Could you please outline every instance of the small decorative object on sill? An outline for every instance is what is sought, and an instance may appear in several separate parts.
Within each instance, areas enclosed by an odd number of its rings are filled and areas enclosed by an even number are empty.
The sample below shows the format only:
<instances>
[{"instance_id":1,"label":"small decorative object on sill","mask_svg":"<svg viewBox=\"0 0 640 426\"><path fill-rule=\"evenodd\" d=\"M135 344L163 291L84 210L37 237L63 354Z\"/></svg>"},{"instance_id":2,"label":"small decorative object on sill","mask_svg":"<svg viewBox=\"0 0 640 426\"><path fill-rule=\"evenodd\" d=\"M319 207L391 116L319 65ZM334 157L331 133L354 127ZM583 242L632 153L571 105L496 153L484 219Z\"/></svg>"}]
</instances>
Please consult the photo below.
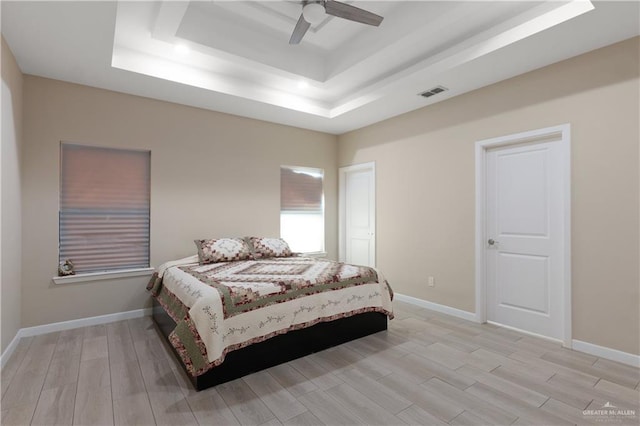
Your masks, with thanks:
<instances>
[{"instance_id":1,"label":"small decorative object on sill","mask_svg":"<svg viewBox=\"0 0 640 426\"><path fill-rule=\"evenodd\" d=\"M71 260L67 259L64 259L66 260L60 262L58 270L59 276L65 276L74 275L75 273L74 269L74 265Z\"/></svg>"}]
</instances>

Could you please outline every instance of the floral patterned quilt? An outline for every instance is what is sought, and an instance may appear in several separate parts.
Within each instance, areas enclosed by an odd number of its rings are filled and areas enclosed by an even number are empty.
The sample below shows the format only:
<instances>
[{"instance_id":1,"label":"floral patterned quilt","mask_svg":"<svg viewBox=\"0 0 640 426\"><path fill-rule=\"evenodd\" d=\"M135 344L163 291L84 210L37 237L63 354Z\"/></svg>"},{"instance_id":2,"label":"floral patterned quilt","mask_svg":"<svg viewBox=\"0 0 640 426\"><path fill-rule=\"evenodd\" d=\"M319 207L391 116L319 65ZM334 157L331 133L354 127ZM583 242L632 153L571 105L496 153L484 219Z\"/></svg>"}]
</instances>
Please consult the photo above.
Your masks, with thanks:
<instances>
[{"instance_id":1,"label":"floral patterned quilt","mask_svg":"<svg viewBox=\"0 0 640 426\"><path fill-rule=\"evenodd\" d=\"M159 268L162 274L155 274L147 287L178 325L168 338L183 360L190 374L198 376L223 362L226 353L292 330L308 327L322 321L330 321L366 312L381 312L392 318L392 289L376 269L314 258L288 257L226 262L203 265L191 264Z\"/></svg>"}]
</instances>

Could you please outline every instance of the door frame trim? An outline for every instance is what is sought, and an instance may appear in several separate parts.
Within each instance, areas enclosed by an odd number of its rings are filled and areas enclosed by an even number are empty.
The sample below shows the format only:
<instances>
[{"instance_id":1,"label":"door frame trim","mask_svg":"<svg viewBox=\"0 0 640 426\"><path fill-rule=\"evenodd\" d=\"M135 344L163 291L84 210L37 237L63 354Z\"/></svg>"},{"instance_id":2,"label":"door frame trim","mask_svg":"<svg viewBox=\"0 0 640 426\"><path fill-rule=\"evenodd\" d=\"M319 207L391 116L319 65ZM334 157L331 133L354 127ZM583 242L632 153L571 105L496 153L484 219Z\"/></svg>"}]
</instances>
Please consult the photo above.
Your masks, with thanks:
<instances>
[{"instance_id":1,"label":"door frame trim","mask_svg":"<svg viewBox=\"0 0 640 426\"><path fill-rule=\"evenodd\" d=\"M344 261L346 252L346 233L345 229L346 211L345 192L346 178L345 180L346 173L366 169L371 169L373 176L374 187L372 193L374 209L374 229L373 236L374 240L373 249L374 264L377 264L377 252L376 248L377 244L376 219L377 214L376 193L376 175L375 162L367 162L341 167L339 169L339 216L338 220L339 236L339 248L338 257L339 261Z\"/></svg>"},{"instance_id":2,"label":"door frame trim","mask_svg":"<svg viewBox=\"0 0 640 426\"><path fill-rule=\"evenodd\" d=\"M492 148L539 142L551 139L560 139L563 168L563 244L564 248L563 291L563 331L562 342L564 347L572 348L571 257L571 150L570 123L561 125L504 136L477 141L475 145L475 286L475 295L476 321L480 323L487 323L485 266L486 262L485 251L486 231L486 171L487 151Z\"/></svg>"}]
</instances>

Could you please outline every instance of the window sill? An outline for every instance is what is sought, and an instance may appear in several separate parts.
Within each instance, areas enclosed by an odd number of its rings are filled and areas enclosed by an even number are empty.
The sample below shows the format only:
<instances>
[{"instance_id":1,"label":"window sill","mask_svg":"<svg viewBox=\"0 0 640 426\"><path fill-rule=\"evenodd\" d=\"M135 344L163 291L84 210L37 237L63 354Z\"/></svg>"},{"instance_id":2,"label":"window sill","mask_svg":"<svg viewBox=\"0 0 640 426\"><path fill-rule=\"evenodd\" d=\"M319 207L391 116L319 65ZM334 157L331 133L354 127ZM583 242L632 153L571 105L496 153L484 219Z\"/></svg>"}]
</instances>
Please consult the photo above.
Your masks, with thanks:
<instances>
[{"instance_id":1,"label":"window sill","mask_svg":"<svg viewBox=\"0 0 640 426\"><path fill-rule=\"evenodd\" d=\"M155 268L143 268L123 270L80 274L76 275L62 276L52 278L54 284L58 285L103 280L134 277L141 276L150 276L153 272Z\"/></svg>"}]
</instances>

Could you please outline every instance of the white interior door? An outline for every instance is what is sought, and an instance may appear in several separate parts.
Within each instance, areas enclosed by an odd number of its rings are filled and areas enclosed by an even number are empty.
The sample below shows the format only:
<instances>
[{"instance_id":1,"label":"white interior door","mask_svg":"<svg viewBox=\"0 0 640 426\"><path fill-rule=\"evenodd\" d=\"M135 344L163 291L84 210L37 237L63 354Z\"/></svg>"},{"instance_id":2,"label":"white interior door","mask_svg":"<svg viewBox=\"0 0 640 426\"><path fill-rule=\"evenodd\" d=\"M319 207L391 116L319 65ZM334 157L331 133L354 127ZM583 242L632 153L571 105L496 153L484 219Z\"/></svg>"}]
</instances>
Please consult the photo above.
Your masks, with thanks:
<instances>
[{"instance_id":1,"label":"white interior door","mask_svg":"<svg viewBox=\"0 0 640 426\"><path fill-rule=\"evenodd\" d=\"M375 266L375 168L373 162L359 165L340 168L340 260L349 263L367 266Z\"/></svg>"},{"instance_id":2,"label":"white interior door","mask_svg":"<svg viewBox=\"0 0 640 426\"><path fill-rule=\"evenodd\" d=\"M563 339L565 283L564 210L564 184L562 139L551 140L544 138L541 142L494 148L486 153L486 232L485 255L487 320L556 339Z\"/></svg>"}]
</instances>

